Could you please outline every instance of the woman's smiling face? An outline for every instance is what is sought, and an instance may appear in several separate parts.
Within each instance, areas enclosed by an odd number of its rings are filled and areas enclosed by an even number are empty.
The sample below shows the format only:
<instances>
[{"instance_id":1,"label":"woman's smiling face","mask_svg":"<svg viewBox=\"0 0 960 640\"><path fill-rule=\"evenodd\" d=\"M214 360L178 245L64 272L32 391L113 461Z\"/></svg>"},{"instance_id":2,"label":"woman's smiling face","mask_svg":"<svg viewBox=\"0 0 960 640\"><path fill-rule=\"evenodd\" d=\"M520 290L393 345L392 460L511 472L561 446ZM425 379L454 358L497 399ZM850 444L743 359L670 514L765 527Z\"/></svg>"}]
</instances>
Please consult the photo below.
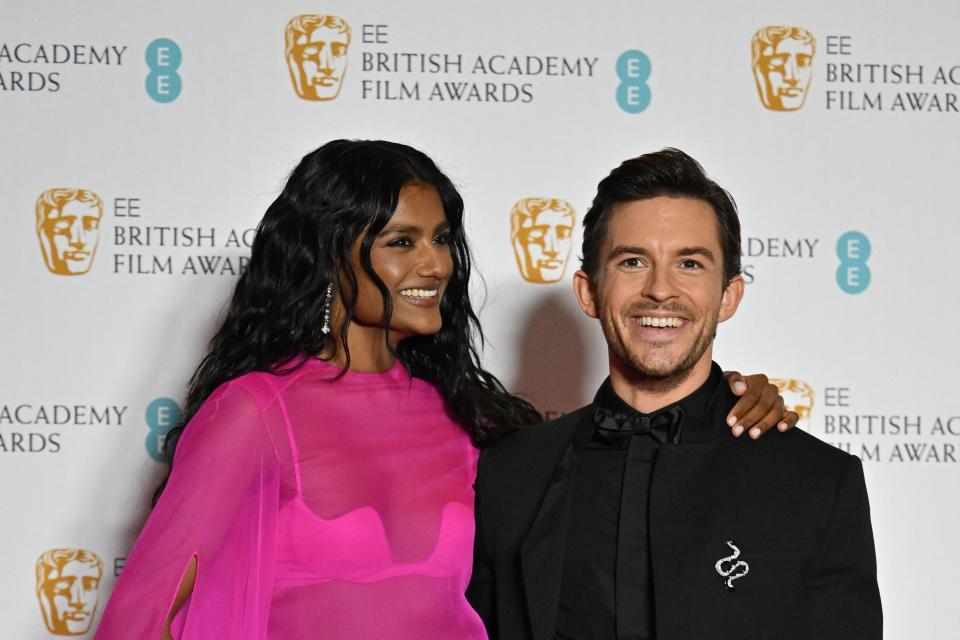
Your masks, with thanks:
<instances>
[{"instance_id":1,"label":"woman's smiling face","mask_svg":"<svg viewBox=\"0 0 960 640\"><path fill-rule=\"evenodd\" d=\"M392 344L410 336L435 334L441 327L440 302L454 267L449 242L450 228L439 193L430 185L412 183L401 188L395 213L374 239L370 251L370 259L374 271L386 287L393 306L388 328ZM351 251L351 265L357 276L358 291L353 324L365 327L381 327L383 313L383 296L360 262L360 242L358 238Z\"/></svg>"}]
</instances>

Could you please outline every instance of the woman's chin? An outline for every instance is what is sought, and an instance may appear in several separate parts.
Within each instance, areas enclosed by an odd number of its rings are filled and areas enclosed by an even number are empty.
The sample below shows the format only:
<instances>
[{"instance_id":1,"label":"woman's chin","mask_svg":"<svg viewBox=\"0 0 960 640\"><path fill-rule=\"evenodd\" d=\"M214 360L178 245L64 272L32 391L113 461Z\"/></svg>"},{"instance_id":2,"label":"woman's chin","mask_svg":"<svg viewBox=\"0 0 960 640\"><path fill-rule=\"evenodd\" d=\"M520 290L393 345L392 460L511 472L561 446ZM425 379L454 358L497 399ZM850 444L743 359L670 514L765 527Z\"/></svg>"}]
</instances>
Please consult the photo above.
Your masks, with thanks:
<instances>
[{"instance_id":1,"label":"woman's chin","mask_svg":"<svg viewBox=\"0 0 960 640\"><path fill-rule=\"evenodd\" d=\"M442 327L442 322L426 323L395 328L391 327L390 333L394 342L399 342L409 338L429 336L434 335L440 331Z\"/></svg>"}]
</instances>

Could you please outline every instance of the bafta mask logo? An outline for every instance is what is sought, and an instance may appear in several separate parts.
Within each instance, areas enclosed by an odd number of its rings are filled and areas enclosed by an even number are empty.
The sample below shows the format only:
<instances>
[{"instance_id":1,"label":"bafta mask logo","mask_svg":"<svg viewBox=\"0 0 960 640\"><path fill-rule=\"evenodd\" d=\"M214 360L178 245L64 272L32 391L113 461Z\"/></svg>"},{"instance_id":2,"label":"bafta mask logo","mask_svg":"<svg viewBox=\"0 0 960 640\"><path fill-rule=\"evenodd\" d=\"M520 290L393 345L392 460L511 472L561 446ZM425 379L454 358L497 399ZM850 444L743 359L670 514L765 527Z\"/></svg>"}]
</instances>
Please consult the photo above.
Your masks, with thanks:
<instances>
[{"instance_id":1,"label":"bafta mask logo","mask_svg":"<svg viewBox=\"0 0 960 640\"><path fill-rule=\"evenodd\" d=\"M784 401L786 409L795 412L799 415L798 425L805 430L810 431L810 417L814 402L814 390L809 384L801 380L791 379L771 379L770 382L777 386Z\"/></svg>"},{"instance_id":2,"label":"bafta mask logo","mask_svg":"<svg viewBox=\"0 0 960 640\"><path fill-rule=\"evenodd\" d=\"M290 19L285 29L285 57L294 88L299 97L306 100L319 101L332 100L338 96L347 66L347 56L351 38L350 24L337 16L313 14L303 14Z\"/></svg>"},{"instance_id":3,"label":"bafta mask logo","mask_svg":"<svg viewBox=\"0 0 960 640\"><path fill-rule=\"evenodd\" d=\"M778 111L793 111L803 107L812 76L812 65L816 44L814 36L806 29L790 26L768 26L756 31L752 41L752 69L761 101L767 109Z\"/></svg>"},{"instance_id":4,"label":"bafta mask logo","mask_svg":"<svg viewBox=\"0 0 960 640\"><path fill-rule=\"evenodd\" d=\"M81 275L87 273L92 264L99 240L99 230L103 207L102 201L96 193L82 189L55 188L43 192L36 201L36 230L45 263L50 272L60 275Z\"/></svg>"},{"instance_id":5,"label":"bafta mask logo","mask_svg":"<svg viewBox=\"0 0 960 640\"><path fill-rule=\"evenodd\" d=\"M511 211L511 240L519 271L526 281L534 283L551 283L559 281L563 276L571 252L575 222L575 212L572 206L564 200L545 198L526 198L516 202Z\"/></svg>"},{"instance_id":6,"label":"bafta mask logo","mask_svg":"<svg viewBox=\"0 0 960 640\"><path fill-rule=\"evenodd\" d=\"M100 584L103 573L103 562L97 554L83 549L63 548L48 550L39 557L36 564L36 591L45 625L52 635L69 636L86 634L89 630L98 605Z\"/></svg>"}]
</instances>

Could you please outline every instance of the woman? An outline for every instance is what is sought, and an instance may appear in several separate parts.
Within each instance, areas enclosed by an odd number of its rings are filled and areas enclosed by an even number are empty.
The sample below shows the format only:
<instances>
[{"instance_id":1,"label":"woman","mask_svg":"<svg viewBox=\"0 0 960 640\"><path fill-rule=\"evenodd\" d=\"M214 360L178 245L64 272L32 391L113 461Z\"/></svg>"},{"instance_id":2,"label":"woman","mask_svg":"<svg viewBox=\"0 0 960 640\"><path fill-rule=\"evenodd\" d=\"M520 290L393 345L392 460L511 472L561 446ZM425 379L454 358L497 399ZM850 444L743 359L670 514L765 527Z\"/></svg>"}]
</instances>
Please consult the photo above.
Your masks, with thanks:
<instances>
[{"instance_id":1,"label":"woman","mask_svg":"<svg viewBox=\"0 0 960 640\"><path fill-rule=\"evenodd\" d=\"M481 367L473 339L482 336L468 296L470 257L462 225L463 201L450 181L427 156L409 147L388 142L338 140L305 156L259 225L248 268L238 282L225 320L190 383L185 430L171 434L169 451L176 450L169 479L126 564L100 625L97 638L485 638L483 626L463 596L469 576L473 534L473 482L479 448L510 430L541 420L532 405L507 393L499 381ZM776 423L782 411L764 380L757 380L754 397L733 409L749 426L759 413L761 429Z\"/></svg>"}]
</instances>

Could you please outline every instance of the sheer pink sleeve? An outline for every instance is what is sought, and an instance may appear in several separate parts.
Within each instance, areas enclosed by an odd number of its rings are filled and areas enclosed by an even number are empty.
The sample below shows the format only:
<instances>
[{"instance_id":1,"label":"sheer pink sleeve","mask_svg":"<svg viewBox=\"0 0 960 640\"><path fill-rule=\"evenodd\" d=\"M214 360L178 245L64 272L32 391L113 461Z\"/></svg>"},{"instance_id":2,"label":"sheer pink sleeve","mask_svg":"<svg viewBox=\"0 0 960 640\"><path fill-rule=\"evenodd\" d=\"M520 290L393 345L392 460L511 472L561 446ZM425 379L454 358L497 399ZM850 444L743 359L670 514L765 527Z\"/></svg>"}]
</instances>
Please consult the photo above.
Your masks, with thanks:
<instances>
[{"instance_id":1,"label":"sheer pink sleeve","mask_svg":"<svg viewBox=\"0 0 960 640\"><path fill-rule=\"evenodd\" d=\"M280 473L277 454L263 421L258 401L235 380L215 390L188 425L178 445L169 482L130 553L103 616L96 638L102 640L141 638L159 638L184 573L192 558L198 558L194 590L172 624L173 637L183 640L218 638L261 640L266 634L273 576Z\"/></svg>"}]
</instances>

